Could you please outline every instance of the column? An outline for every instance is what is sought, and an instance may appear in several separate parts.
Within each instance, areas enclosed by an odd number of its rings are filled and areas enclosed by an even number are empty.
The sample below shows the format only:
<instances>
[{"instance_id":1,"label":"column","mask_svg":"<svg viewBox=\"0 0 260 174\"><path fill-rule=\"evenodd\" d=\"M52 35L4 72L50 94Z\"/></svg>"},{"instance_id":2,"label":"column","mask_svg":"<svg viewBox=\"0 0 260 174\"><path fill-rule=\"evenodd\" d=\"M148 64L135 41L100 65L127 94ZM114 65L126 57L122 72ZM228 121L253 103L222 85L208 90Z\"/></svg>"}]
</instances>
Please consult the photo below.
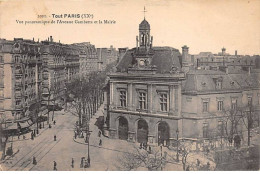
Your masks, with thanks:
<instances>
[{"instance_id":1,"label":"column","mask_svg":"<svg viewBox=\"0 0 260 174\"><path fill-rule=\"evenodd\" d=\"M174 92L174 87L175 86L171 85L168 87L170 88L169 99L169 115L174 115L175 105L175 96L174 98L175 92L174 94L175 90Z\"/></svg>"},{"instance_id":2,"label":"column","mask_svg":"<svg viewBox=\"0 0 260 174\"><path fill-rule=\"evenodd\" d=\"M178 108L179 106L179 93L178 95L179 91L178 88L179 90L179 86L178 85L174 85L174 114L177 115L179 110Z\"/></svg>"},{"instance_id":3,"label":"column","mask_svg":"<svg viewBox=\"0 0 260 174\"><path fill-rule=\"evenodd\" d=\"M152 113L153 107L153 85L152 84L148 84L148 97L147 95L148 99L147 101L149 102L148 105L148 112L151 113Z\"/></svg>"},{"instance_id":4,"label":"column","mask_svg":"<svg viewBox=\"0 0 260 174\"><path fill-rule=\"evenodd\" d=\"M111 110L114 106L114 88L113 90L114 86L113 82L110 82L110 108Z\"/></svg>"},{"instance_id":5,"label":"column","mask_svg":"<svg viewBox=\"0 0 260 174\"><path fill-rule=\"evenodd\" d=\"M127 89L127 108L130 110L134 109L133 108L133 102L132 98L133 100L132 91L132 85L133 87L132 83L128 83L127 86L128 86Z\"/></svg>"}]
</instances>

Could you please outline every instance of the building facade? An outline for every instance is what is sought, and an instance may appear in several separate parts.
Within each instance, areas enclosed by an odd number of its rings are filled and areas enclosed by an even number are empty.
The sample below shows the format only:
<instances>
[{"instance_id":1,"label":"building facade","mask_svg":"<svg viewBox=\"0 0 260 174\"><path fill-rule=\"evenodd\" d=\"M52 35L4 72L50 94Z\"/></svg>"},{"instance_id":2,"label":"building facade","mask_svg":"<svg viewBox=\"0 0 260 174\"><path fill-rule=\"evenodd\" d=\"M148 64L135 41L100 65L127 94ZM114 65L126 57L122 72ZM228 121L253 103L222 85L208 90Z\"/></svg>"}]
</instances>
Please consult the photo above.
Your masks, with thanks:
<instances>
[{"instance_id":1,"label":"building facade","mask_svg":"<svg viewBox=\"0 0 260 174\"><path fill-rule=\"evenodd\" d=\"M77 78L81 75L86 75L91 72L98 70L98 63L97 52L94 45L92 45L88 42L79 44L63 44L59 42L55 42L51 35L47 40L41 41L27 40L20 38L16 38L13 40L0 39L0 109L1 123L7 123L5 122L16 123L13 125L21 125L19 124L15 124L21 121L23 122L29 119L34 122L40 116L44 115L48 112L48 108L52 109L57 105L62 105L65 101L66 83L68 83L75 78Z\"/></svg>"},{"instance_id":2,"label":"building facade","mask_svg":"<svg viewBox=\"0 0 260 174\"><path fill-rule=\"evenodd\" d=\"M247 141L247 136L246 119L245 114L253 114L252 118L255 125L251 128L259 126L260 104L259 92L260 90L260 72L255 63L259 56L248 56L232 55L227 54L224 47L221 53L215 54L208 52L204 52L197 55L193 55L189 54L189 46L182 46L182 54L176 49L169 47L153 47L153 38L150 34L150 24L144 19L139 26L139 36L136 37L136 47L132 49L125 49L119 50L120 59L114 72L109 75L110 79L107 88L107 115L107 124L109 132L108 136L134 142L153 144L176 145L177 135L179 139L191 142L193 150L204 148L205 142L209 143L214 141L214 147L219 147L223 137L232 136L232 141L237 135L243 141ZM229 119L234 116L238 116L240 121L234 120L232 122L237 125L232 133L228 133L232 127ZM228 135L224 134L224 128Z\"/></svg>"},{"instance_id":3,"label":"building facade","mask_svg":"<svg viewBox=\"0 0 260 174\"><path fill-rule=\"evenodd\" d=\"M32 40L25 40L21 38L16 38L12 41L3 40L5 39L0 40L0 51L1 63L0 73L1 79L1 87L0 91L1 95L1 115L4 120L19 120L25 117L30 117L39 111L37 110L41 104L42 76L42 63L40 51L40 47L39 43Z\"/></svg>"},{"instance_id":4,"label":"building facade","mask_svg":"<svg viewBox=\"0 0 260 174\"><path fill-rule=\"evenodd\" d=\"M150 34L150 24L144 19L139 26L139 36L136 37L136 48L127 50L123 57L119 62L116 68L116 72L110 74L108 97L108 106L109 133L111 138L117 138L135 142L153 144L164 143L165 145L173 142L176 138L176 131L181 125L180 119L181 117L181 81L184 80L185 75L181 70L180 60L181 55L178 50L170 47L156 47L152 46L153 38Z\"/></svg>"}]
</instances>

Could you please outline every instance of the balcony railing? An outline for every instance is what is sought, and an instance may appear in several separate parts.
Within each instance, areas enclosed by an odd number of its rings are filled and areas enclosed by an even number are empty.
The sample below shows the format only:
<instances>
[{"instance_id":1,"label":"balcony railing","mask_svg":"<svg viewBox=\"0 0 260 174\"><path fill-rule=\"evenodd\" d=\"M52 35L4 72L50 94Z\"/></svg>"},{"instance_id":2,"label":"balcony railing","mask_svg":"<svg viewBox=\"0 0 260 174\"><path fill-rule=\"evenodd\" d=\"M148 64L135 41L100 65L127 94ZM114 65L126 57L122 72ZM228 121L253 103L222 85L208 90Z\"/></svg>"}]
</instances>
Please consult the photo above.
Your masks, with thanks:
<instances>
[{"instance_id":1,"label":"balcony railing","mask_svg":"<svg viewBox=\"0 0 260 174\"><path fill-rule=\"evenodd\" d=\"M21 92L16 92L15 94L15 98L21 98L22 97Z\"/></svg>"}]
</instances>

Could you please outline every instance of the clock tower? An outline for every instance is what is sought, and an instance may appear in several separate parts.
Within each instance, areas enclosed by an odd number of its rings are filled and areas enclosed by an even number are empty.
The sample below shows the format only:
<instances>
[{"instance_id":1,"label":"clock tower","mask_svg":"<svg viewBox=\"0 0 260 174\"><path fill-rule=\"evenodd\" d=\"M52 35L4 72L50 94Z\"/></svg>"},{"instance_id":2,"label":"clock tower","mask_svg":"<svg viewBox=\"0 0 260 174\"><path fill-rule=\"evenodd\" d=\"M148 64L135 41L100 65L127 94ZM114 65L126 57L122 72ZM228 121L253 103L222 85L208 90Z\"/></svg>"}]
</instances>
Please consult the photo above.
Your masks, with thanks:
<instances>
[{"instance_id":1,"label":"clock tower","mask_svg":"<svg viewBox=\"0 0 260 174\"><path fill-rule=\"evenodd\" d=\"M153 51L152 46L153 38L154 37L150 36L150 25L146 19L144 17L144 19L139 25L139 36L136 36L136 49L133 56L135 57L133 57L135 60L135 66L142 69L142 68L146 68L146 69L151 67L151 60L153 55Z\"/></svg>"}]
</instances>

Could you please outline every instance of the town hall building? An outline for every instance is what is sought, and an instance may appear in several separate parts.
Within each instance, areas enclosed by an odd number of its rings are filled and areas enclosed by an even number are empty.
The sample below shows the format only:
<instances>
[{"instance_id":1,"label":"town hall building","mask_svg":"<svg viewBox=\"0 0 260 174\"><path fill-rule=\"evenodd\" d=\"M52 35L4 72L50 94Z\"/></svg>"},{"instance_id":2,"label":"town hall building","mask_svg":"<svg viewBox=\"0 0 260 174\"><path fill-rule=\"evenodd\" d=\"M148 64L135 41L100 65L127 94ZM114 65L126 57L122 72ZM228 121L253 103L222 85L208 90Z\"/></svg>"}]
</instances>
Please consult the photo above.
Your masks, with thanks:
<instances>
[{"instance_id":1,"label":"town hall building","mask_svg":"<svg viewBox=\"0 0 260 174\"><path fill-rule=\"evenodd\" d=\"M127 50L122 58L118 63L114 72L109 75L110 80L109 81L107 98L108 98L107 104L108 108L107 116L110 138L116 138L135 142L153 144L160 144L169 145L176 141L176 130L181 137L182 132L181 111L181 83L185 78L185 74L182 70L182 56L177 49L170 47L157 47L153 46L153 36L150 35L150 25L145 18L139 25L139 36L136 37L136 47L131 49Z\"/></svg>"}]
</instances>

